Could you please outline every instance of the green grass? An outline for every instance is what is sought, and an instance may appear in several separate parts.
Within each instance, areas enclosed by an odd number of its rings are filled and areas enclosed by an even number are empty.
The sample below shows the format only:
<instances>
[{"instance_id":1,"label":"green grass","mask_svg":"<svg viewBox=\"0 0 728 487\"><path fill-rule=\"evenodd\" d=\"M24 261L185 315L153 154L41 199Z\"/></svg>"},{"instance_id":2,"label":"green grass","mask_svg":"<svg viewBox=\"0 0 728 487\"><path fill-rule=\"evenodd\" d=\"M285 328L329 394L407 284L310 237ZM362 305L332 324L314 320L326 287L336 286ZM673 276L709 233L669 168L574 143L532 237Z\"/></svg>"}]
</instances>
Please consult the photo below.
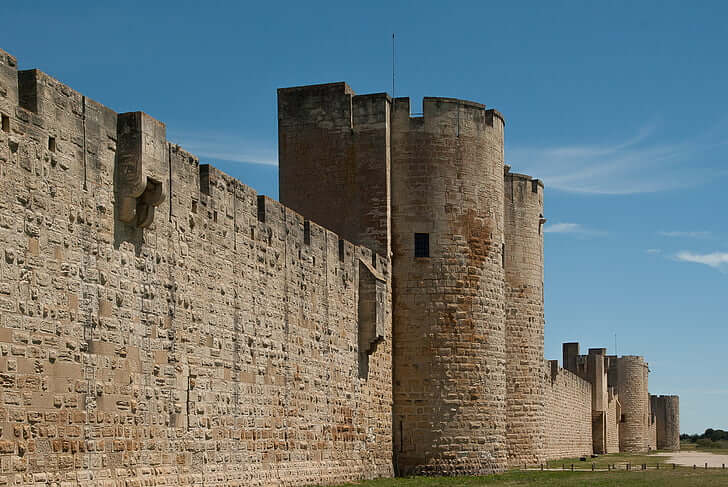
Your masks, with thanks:
<instances>
[{"instance_id":1,"label":"green grass","mask_svg":"<svg viewBox=\"0 0 728 487\"><path fill-rule=\"evenodd\" d=\"M671 464L666 464L668 458L649 454L638 455L628 454L613 454L601 456L582 462L577 458L571 458L548 462L548 468L558 468L559 471L527 471L513 470L502 474L477 477L413 477L364 481L338 487L484 487L488 486L509 487L641 487L645 486L682 487L728 486L728 470L714 469L694 469L690 467L678 467L674 470ZM617 464L621 470L615 471L591 472L592 461L597 469L606 469L608 465ZM631 463L633 471L624 470L626 463ZM648 464L648 471L642 471L640 464ZM575 471L571 473L570 466L573 462ZM567 471L561 471L562 465L566 465ZM655 468L658 463L661 465L659 471Z\"/></svg>"},{"instance_id":2,"label":"green grass","mask_svg":"<svg viewBox=\"0 0 728 487\"><path fill-rule=\"evenodd\" d=\"M674 471L670 470L605 472L530 472L512 471L504 474L480 477L421 477L390 479L382 479L362 482L357 484L347 484L347 486L368 487L475 487L488 486L511 487L641 487L645 486L678 487L728 486L728 472L717 470L702 471L682 468Z\"/></svg>"},{"instance_id":3,"label":"green grass","mask_svg":"<svg viewBox=\"0 0 728 487\"><path fill-rule=\"evenodd\" d=\"M654 468L659 463L661 466L667 462L668 457L658 456L653 453L647 454L639 454L621 453L605 455L601 455L595 458L587 457L586 461L580 461L579 457L556 460L547 462L547 468L562 468L564 465L568 470L573 463L575 470L580 470L591 469L591 464L594 463L596 469L607 469L609 465L614 465L619 469L625 469L626 464L630 464L634 468L638 468L643 464L647 464L648 468Z\"/></svg>"}]
</instances>

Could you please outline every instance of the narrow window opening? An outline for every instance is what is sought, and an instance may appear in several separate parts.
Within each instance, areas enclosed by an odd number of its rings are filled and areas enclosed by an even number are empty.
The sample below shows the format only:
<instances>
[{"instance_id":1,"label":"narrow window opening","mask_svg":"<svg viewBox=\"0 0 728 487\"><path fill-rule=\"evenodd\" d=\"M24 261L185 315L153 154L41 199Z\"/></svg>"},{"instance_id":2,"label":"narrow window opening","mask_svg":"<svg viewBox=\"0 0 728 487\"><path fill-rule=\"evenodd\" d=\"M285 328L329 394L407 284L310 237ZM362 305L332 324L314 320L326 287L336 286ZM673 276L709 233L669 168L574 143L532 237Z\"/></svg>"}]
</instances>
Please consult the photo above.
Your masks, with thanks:
<instances>
[{"instance_id":1,"label":"narrow window opening","mask_svg":"<svg viewBox=\"0 0 728 487\"><path fill-rule=\"evenodd\" d=\"M377 266L377 255L376 253L372 253L372 265L376 270Z\"/></svg>"},{"instance_id":2,"label":"narrow window opening","mask_svg":"<svg viewBox=\"0 0 728 487\"><path fill-rule=\"evenodd\" d=\"M192 213L197 214L198 208L198 203L196 200L192 200Z\"/></svg>"},{"instance_id":3,"label":"narrow window opening","mask_svg":"<svg viewBox=\"0 0 728 487\"><path fill-rule=\"evenodd\" d=\"M315 256L312 256L312 265L315 266L316 264L316 260Z\"/></svg>"},{"instance_id":4,"label":"narrow window opening","mask_svg":"<svg viewBox=\"0 0 728 487\"><path fill-rule=\"evenodd\" d=\"M302 257L302 253L300 248L298 251L298 258L300 261Z\"/></svg>"},{"instance_id":5,"label":"narrow window opening","mask_svg":"<svg viewBox=\"0 0 728 487\"><path fill-rule=\"evenodd\" d=\"M213 214L213 219L216 224L218 220L218 213L215 209L214 211Z\"/></svg>"},{"instance_id":6,"label":"narrow window opening","mask_svg":"<svg viewBox=\"0 0 728 487\"><path fill-rule=\"evenodd\" d=\"M49 137L48 140L48 150L52 152L56 152L56 141L55 137Z\"/></svg>"},{"instance_id":7,"label":"narrow window opening","mask_svg":"<svg viewBox=\"0 0 728 487\"><path fill-rule=\"evenodd\" d=\"M532 188L532 192L535 193L539 192L538 191L538 180L535 179L531 181Z\"/></svg>"},{"instance_id":8,"label":"narrow window opening","mask_svg":"<svg viewBox=\"0 0 728 487\"><path fill-rule=\"evenodd\" d=\"M304 244L309 245L311 244L311 242L310 221L306 220L304 222Z\"/></svg>"},{"instance_id":9,"label":"narrow window opening","mask_svg":"<svg viewBox=\"0 0 728 487\"><path fill-rule=\"evenodd\" d=\"M255 240L255 232L254 228L251 227L250 232L250 238L251 240Z\"/></svg>"},{"instance_id":10,"label":"narrow window opening","mask_svg":"<svg viewBox=\"0 0 728 487\"><path fill-rule=\"evenodd\" d=\"M430 258L429 233L414 233L414 256L417 258Z\"/></svg>"},{"instance_id":11,"label":"narrow window opening","mask_svg":"<svg viewBox=\"0 0 728 487\"><path fill-rule=\"evenodd\" d=\"M344 262L344 249L345 245L343 239L339 239L338 244L339 260L340 262Z\"/></svg>"},{"instance_id":12,"label":"narrow window opening","mask_svg":"<svg viewBox=\"0 0 728 487\"><path fill-rule=\"evenodd\" d=\"M502 243L502 267L505 268L506 256L506 250L505 243Z\"/></svg>"},{"instance_id":13,"label":"narrow window opening","mask_svg":"<svg viewBox=\"0 0 728 487\"><path fill-rule=\"evenodd\" d=\"M620 418L620 423L624 423L626 420L625 416L623 413Z\"/></svg>"},{"instance_id":14,"label":"narrow window opening","mask_svg":"<svg viewBox=\"0 0 728 487\"><path fill-rule=\"evenodd\" d=\"M258 220L261 222L265 223L266 219L265 202L265 196L261 195L257 197L257 212Z\"/></svg>"},{"instance_id":15,"label":"narrow window opening","mask_svg":"<svg viewBox=\"0 0 728 487\"><path fill-rule=\"evenodd\" d=\"M2 131L7 133L10 132L10 120L8 115L2 114L1 118L2 120L1 124L2 126Z\"/></svg>"}]
</instances>

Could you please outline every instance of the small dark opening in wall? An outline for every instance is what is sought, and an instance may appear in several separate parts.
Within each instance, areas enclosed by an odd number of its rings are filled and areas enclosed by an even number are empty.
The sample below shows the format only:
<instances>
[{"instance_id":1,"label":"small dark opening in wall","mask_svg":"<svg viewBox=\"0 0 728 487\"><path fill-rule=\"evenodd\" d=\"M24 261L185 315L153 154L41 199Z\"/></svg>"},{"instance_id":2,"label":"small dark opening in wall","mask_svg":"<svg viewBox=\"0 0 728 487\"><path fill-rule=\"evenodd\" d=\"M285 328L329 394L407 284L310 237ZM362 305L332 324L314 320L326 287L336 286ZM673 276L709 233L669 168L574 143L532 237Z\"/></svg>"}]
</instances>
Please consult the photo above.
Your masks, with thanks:
<instances>
[{"instance_id":1,"label":"small dark opening in wall","mask_svg":"<svg viewBox=\"0 0 728 487\"><path fill-rule=\"evenodd\" d=\"M265 196L261 195L257 197L257 212L258 220L261 222L265 223L266 218L265 203Z\"/></svg>"},{"instance_id":2,"label":"small dark opening in wall","mask_svg":"<svg viewBox=\"0 0 728 487\"><path fill-rule=\"evenodd\" d=\"M311 244L311 242L310 221L306 220L304 222L304 244L309 245Z\"/></svg>"},{"instance_id":3,"label":"small dark opening in wall","mask_svg":"<svg viewBox=\"0 0 728 487\"><path fill-rule=\"evenodd\" d=\"M429 233L414 233L414 256L417 258L426 258L430 257L429 238Z\"/></svg>"},{"instance_id":4,"label":"small dark opening in wall","mask_svg":"<svg viewBox=\"0 0 728 487\"><path fill-rule=\"evenodd\" d=\"M532 180L531 183L532 187L532 191L533 193L537 193L538 191L538 180Z\"/></svg>"},{"instance_id":5,"label":"small dark opening in wall","mask_svg":"<svg viewBox=\"0 0 728 487\"><path fill-rule=\"evenodd\" d=\"M377 255L376 253L372 253L372 265L376 270L377 266Z\"/></svg>"},{"instance_id":6,"label":"small dark opening in wall","mask_svg":"<svg viewBox=\"0 0 728 487\"><path fill-rule=\"evenodd\" d=\"M213 219L216 224L218 220L218 213L215 209L214 211L213 214Z\"/></svg>"},{"instance_id":7,"label":"small dark opening in wall","mask_svg":"<svg viewBox=\"0 0 728 487\"><path fill-rule=\"evenodd\" d=\"M55 137L49 137L48 142L48 150L52 152L56 152L56 141Z\"/></svg>"},{"instance_id":8,"label":"small dark opening in wall","mask_svg":"<svg viewBox=\"0 0 728 487\"><path fill-rule=\"evenodd\" d=\"M1 117L1 121L2 131L7 133L10 132L10 120L8 115L2 114Z\"/></svg>"},{"instance_id":9,"label":"small dark opening in wall","mask_svg":"<svg viewBox=\"0 0 728 487\"><path fill-rule=\"evenodd\" d=\"M623 413L620 418L620 423L624 423L626 420L625 416Z\"/></svg>"},{"instance_id":10,"label":"small dark opening in wall","mask_svg":"<svg viewBox=\"0 0 728 487\"><path fill-rule=\"evenodd\" d=\"M192 200L192 213L197 214L198 208L198 203L196 200Z\"/></svg>"},{"instance_id":11,"label":"small dark opening in wall","mask_svg":"<svg viewBox=\"0 0 728 487\"><path fill-rule=\"evenodd\" d=\"M316 264L316 260L315 256L312 256L312 265L315 266Z\"/></svg>"},{"instance_id":12,"label":"small dark opening in wall","mask_svg":"<svg viewBox=\"0 0 728 487\"><path fill-rule=\"evenodd\" d=\"M505 243L503 243L502 246L502 267L505 268L506 256L506 252Z\"/></svg>"},{"instance_id":13,"label":"small dark opening in wall","mask_svg":"<svg viewBox=\"0 0 728 487\"><path fill-rule=\"evenodd\" d=\"M254 228L251 227L250 232L250 236L251 240L255 240L255 232Z\"/></svg>"},{"instance_id":14,"label":"small dark opening in wall","mask_svg":"<svg viewBox=\"0 0 728 487\"><path fill-rule=\"evenodd\" d=\"M340 262L344 262L344 250L345 246L344 241L343 239L339 239L338 243L338 247L339 257Z\"/></svg>"}]
</instances>

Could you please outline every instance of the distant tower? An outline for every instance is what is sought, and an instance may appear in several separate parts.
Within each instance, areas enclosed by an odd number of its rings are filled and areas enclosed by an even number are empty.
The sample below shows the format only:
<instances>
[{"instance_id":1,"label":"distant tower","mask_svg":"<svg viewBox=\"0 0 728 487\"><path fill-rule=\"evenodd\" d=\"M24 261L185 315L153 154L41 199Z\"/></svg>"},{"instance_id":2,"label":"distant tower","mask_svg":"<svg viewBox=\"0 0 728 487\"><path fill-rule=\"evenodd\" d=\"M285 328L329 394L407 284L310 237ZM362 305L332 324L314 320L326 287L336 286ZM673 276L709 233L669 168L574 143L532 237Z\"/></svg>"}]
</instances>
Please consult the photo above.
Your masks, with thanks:
<instances>
[{"instance_id":1,"label":"distant tower","mask_svg":"<svg viewBox=\"0 0 728 487\"><path fill-rule=\"evenodd\" d=\"M479 474L504 470L507 464L505 431L506 405L503 244L503 149L504 121L500 114L477 103L447 98L423 98L423 116L410 116L409 98L396 98L392 114L392 222L394 321L393 327L394 403L394 450L399 473L456 474Z\"/></svg>"},{"instance_id":2,"label":"distant tower","mask_svg":"<svg viewBox=\"0 0 728 487\"><path fill-rule=\"evenodd\" d=\"M620 424L619 434L620 438L620 452L643 452L648 450L649 440L650 411L648 387L648 365L641 356L622 356L617 359L617 385L623 420Z\"/></svg>"},{"instance_id":3,"label":"distant tower","mask_svg":"<svg viewBox=\"0 0 728 487\"><path fill-rule=\"evenodd\" d=\"M507 167L505 175L505 229L504 250L506 307L505 312L506 334L507 431L509 463L513 465L538 464L544 460L545 425L544 384L542 377L544 372L543 231L543 183L526 175L510 173Z\"/></svg>"},{"instance_id":4,"label":"distant tower","mask_svg":"<svg viewBox=\"0 0 728 487\"><path fill-rule=\"evenodd\" d=\"M651 396L652 410L656 417L657 443L657 449L678 451L680 448L680 432L679 409L679 396L673 395L663 395L659 396Z\"/></svg>"}]
</instances>

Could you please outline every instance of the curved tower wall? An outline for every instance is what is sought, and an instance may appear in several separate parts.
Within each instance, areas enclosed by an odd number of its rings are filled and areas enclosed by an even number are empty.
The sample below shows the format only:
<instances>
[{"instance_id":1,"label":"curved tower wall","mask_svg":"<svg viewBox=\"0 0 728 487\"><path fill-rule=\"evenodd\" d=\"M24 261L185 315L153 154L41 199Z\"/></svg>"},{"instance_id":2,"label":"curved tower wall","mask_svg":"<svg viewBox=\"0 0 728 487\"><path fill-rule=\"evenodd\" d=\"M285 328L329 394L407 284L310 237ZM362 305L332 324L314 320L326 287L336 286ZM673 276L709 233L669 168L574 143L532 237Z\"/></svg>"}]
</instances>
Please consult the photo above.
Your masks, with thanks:
<instances>
[{"instance_id":1,"label":"curved tower wall","mask_svg":"<svg viewBox=\"0 0 728 487\"><path fill-rule=\"evenodd\" d=\"M680 433L679 410L679 396L673 395L665 396L651 396L652 410L656 417L657 445L657 449L662 450L671 450L676 451L680 450Z\"/></svg>"},{"instance_id":2,"label":"curved tower wall","mask_svg":"<svg viewBox=\"0 0 728 487\"><path fill-rule=\"evenodd\" d=\"M647 375L648 373L647 364L641 356L624 356L619 358L617 363L618 385L618 391L622 409L622 415L624 419L620 424L620 452L643 452L648 450L649 438L650 412Z\"/></svg>"},{"instance_id":3,"label":"curved tower wall","mask_svg":"<svg viewBox=\"0 0 728 487\"><path fill-rule=\"evenodd\" d=\"M410 117L409 98L395 99L392 114L392 239L394 283L394 441L395 459L399 474L482 474L506 469L504 277L501 249L504 234L503 155L504 120L498 113L477 103L443 98L424 98L422 117ZM429 235L429 257L415 257L415 233Z\"/></svg>"},{"instance_id":4,"label":"curved tower wall","mask_svg":"<svg viewBox=\"0 0 728 487\"><path fill-rule=\"evenodd\" d=\"M544 460L545 424L544 397L544 312L543 289L543 183L524 175L506 172L504 179L505 205L504 209L505 231L504 255L506 308L505 313L506 333L507 433L508 457L510 465L539 464Z\"/></svg>"}]
</instances>

